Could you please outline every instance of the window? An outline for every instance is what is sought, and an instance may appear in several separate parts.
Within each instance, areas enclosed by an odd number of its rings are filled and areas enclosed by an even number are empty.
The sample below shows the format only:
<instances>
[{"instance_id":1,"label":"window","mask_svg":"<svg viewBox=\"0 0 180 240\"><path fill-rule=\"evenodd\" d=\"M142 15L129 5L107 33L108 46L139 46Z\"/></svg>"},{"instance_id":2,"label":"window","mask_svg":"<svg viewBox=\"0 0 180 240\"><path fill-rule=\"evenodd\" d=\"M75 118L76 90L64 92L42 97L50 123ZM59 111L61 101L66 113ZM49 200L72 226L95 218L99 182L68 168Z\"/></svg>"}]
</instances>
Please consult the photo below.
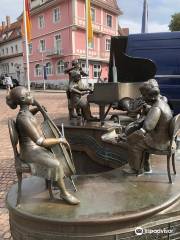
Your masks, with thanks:
<instances>
[{"instance_id":1,"label":"window","mask_svg":"<svg viewBox=\"0 0 180 240\"><path fill-rule=\"evenodd\" d=\"M107 14L107 26L112 27L112 16Z\"/></svg>"},{"instance_id":2,"label":"window","mask_svg":"<svg viewBox=\"0 0 180 240\"><path fill-rule=\"evenodd\" d=\"M35 75L37 76L41 76L42 74L42 69L40 64L36 64L35 69Z\"/></svg>"},{"instance_id":3,"label":"window","mask_svg":"<svg viewBox=\"0 0 180 240\"><path fill-rule=\"evenodd\" d=\"M8 54L8 48L6 48L6 54Z\"/></svg>"},{"instance_id":4,"label":"window","mask_svg":"<svg viewBox=\"0 0 180 240\"><path fill-rule=\"evenodd\" d=\"M15 50L17 54L18 52L18 45L15 45Z\"/></svg>"},{"instance_id":5,"label":"window","mask_svg":"<svg viewBox=\"0 0 180 240\"><path fill-rule=\"evenodd\" d=\"M81 65L82 71L86 72L86 63L81 63Z\"/></svg>"},{"instance_id":6,"label":"window","mask_svg":"<svg viewBox=\"0 0 180 240\"><path fill-rule=\"evenodd\" d=\"M4 49L2 49L2 55L4 55Z\"/></svg>"},{"instance_id":7,"label":"window","mask_svg":"<svg viewBox=\"0 0 180 240\"><path fill-rule=\"evenodd\" d=\"M95 8L91 8L91 16L92 22L95 22Z\"/></svg>"},{"instance_id":8,"label":"window","mask_svg":"<svg viewBox=\"0 0 180 240\"><path fill-rule=\"evenodd\" d=\"M29 45L29 54L32 54L32 43L29 43L28 47Z\"/></svg>"},{"instance_id":9,"label":"window","mask_svg":"<svg viewBox=\"0 0 180 240\"><path fill-rule=\"evenodd\" d=\"M56 53L60 54L61 52L61 35L59 34L55 36L55 42L54 46Z\"/></svg>"},{"instance_id":10,"label":"window","mask_svg":"<svg viewBox=\"0 0 180 240\"><path fill-rule=\"evenodd\" d=\"M46 47L45 46L45 40L43 39L44 40L40 40L40 52L41 52L45 51Z\"/></svg>"},{"instance_id":11,"label":"window","mask_svg":"<svg viewBox=\"0 0 180 240\"><path fill-rule=\"evenodd\" d=\"M38 26L40 29L44 28L45 24L44 16L42 15L38 17Z\"/></svg>"},{"instance_id":12,"label":"window","mask_svg":"<svg viewBox=\"0 0 180 240\"><path fill-rule=\"evenodd\" d=\"M59 74L64 73L64 67L65 69L64 65L64 61L60 60L59 62L58 60L57 67L57 73Z\"/></svg>"},{"instance_id":13,"label":"window","mask_svg":"<svg viewBox=\"0 0 180 240\"><path fill-rule=\"evenodd\" d=\"M59 8L55 8L53 11L53 22L55 23L60 21L60 9Z\"/></svg>"},{"instance_id":14,"label":"window","mask_svg":"<svg viewBox=\"0 0 180 240\"><path fill-rule=\"evenodd\" d=\"M111 39L106 39L106 45L105 43L106 47L106 51L110 51L111 41Z\"/></svg>"},{"instance_id":15,"label":"window","mask_svg":"<svg viewBox=\"0 0 180 240\"><path fill-rule=\"evenodd\" d=\"M88 43L88 48L90 49L94 49L94 39L91 40L93 41Z\"/></svg>"},{"instance_id":16,"label":"window","mask_svg":"<svg viewBox=\"0 0 180 240\"><path fill-rule=\"evenodd\" d=\"M3 65L2 63L2 67L3 73L9 73L9 64L8 63L4 63Z\"/></svg>"},{"instance_id":17,"label":"window","mask_svg":"<svg viewBox=\"0 0 180 240\"><path fill-rule=\"evenodd\" d=\"M46 65L46 71L47 75L51 75L52 73L52 65L49 61Z\"/></svg>"},{"instance_id":18,"label":"window","mask_svg":"<svg viewBox=\"0 0 180 240\"><path fill-rule=\"evenodd\" d=\"M14 51L14 49L12 45L11 47L11 53L15 52Z\"/></svg>"},{"instance_id":19,"label":"window","mask_svg":"<svg viewBox=\"0 0 180 240\"><path fill-rule=\"evenodd\" d=\"M87 63L83 62L81 64L82 71L85 71L83 72L87 73L86 64ZM82 78L86 78L86 76L83 77L82 75Z\"/></svg>"},{"instance_id":20,"label":"window","mask_svg":"<svg viewBox=\"0 0 180 240\"><path fill-rule=\"evenodd\" d=\"M101 65L99 64L94 64L93 67L93 76L94 78L98 78L100 74L101 69Z\"/></svg>"}]
</instances>

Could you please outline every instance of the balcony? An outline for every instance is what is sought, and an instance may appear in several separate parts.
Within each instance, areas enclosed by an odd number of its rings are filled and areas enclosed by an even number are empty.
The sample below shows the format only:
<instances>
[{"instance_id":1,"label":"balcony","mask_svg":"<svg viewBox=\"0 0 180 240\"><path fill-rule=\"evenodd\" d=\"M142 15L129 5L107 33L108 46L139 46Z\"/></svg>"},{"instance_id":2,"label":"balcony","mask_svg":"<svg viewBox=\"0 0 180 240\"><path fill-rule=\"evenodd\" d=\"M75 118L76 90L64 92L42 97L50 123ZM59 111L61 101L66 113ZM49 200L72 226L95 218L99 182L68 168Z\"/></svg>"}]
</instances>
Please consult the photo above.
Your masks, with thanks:
<instances>
[{"instance_id":1,"label":"balcony","mask_svg":"<svg viewBox=\"0 0 180 240\"><path fill-rule=\"evenodd\" d=\"M110 54L110 52L108 51L104 52L100 52L100 56L101 58L109 60Z\"/></svg>"},{"instance_id":2,"label":"balcony","mask_svg":"<svg viewBox=\"0 0 180 240\"><path fill-rule=\"evenodd\" d=\"M9 59L18 57L22 57L23 55L22 51L21 53L17 53L5 55L4 53L4 55L0 55L0 61L6 60Z\"/></svg>"},{"instance_id":3,"label":"balcony","mask_svg":"<svg viewBox=\"0 0 180 240\"><path fill-rule=\"evenodd\" d=\"M116 29L114 28L109 27L105 25L94 22L92 22L93 30L93 32L101 34L110 35L117 35ZM86 29L86 25L85 18L84 18L79 17L75 18L75 27L76 25L75 31L76 29L77 28Z\"/></svg>"},{"instance_id":4,"label":"balcony","mask_svg":"<svg viewBox=\"0 0 180 240\"><path fill-rule=\"evenodd\" d=\"M65 54L64 53L62 49L49 49L47 50L46 51L46 55L47 57L56 58L61 57Z\"/></svg>"}]
</instances>

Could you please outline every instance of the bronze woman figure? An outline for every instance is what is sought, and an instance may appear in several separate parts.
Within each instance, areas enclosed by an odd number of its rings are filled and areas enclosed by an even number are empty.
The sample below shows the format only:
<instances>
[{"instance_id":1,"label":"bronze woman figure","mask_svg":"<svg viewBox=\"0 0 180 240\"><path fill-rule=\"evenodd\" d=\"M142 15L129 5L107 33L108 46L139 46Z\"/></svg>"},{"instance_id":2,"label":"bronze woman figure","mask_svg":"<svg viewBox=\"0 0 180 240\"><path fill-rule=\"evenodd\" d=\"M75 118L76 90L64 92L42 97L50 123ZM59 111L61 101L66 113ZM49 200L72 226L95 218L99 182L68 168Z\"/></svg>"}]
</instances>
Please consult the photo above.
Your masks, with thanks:
<instances>
[{"instance_id":1,"label":"bronze woman figure","mask_svg":"<svg viewBox=\"0 0 180 240\"><path fill-rule=\"evenodd\" d=\"M34 116L40 109L37 108L33 109L28 108L35 105L35 100L31 95L26 88L22 87L17 87L11 90L7 98L7 104L14 110L19 104L20 109L16 119L16 125L18 132L19 137L20 153L20 159L30 165L32 174L38 176L43 177L49 180L56 181L61 193L60 197L70 204L78 204L79 200L69 193L66 188L64 182L64 178L65 176L64 171L59 159L51 152L50 147L61 143L64 144L68 144L65 138L45 138L42 130Z\"/></svg>"}]
</instances>

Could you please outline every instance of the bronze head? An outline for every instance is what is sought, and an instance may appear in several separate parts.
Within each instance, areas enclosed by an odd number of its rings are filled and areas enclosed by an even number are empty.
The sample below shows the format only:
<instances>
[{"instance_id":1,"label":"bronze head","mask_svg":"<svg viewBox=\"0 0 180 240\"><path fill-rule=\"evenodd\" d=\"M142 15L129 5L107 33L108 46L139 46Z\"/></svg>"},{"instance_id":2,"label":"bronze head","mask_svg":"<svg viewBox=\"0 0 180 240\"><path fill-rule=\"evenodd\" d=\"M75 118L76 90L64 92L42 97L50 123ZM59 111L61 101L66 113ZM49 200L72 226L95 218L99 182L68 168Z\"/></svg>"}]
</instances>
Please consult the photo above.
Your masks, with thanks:
<instances>
[{"instance_id":1,"label":"bronze head","mask_svg":"<svg viewBox=\"0 0 180 240\"><path fill-rule=\"evenodd\" d=\"M159 87L157 83L157 82L154 81L154 79L152 79L147 82L141 85L143 86L140 87L140 91L144 100L145 100L145 102L151 105L159 98L160 92Z\"/></svg>"},{"instance_id":2,"label":"bronze head","mask_svg":"<svg viewBox=\"0 0 180 240\"><path fill-rule=\"evenodd\" d=\"M19 86L17 87L16 87L9 92L6 98L6 102L7 104L10 108L14 109L18 106L16 105L32 105L34 103L34 99L33 98L30 94L30 93L25 87Z\"/></svg>"},{"instance_id":3,"label":"bronze head","mask_svg":"<svg viewBox=\"0 0 180 240\"><path fill-rule=\"evenodd\" d=\"M72 66L77 67L78 67L79 63L77 59L76 59L72 61Z\"/></svg>"},{"instance_id":4,"label":"bronze head","mask_svg":"<svg viewBox=\"0 0 180 240\"><path fill-rule=\"evenodd\" d=\"M81 78L81 74L77 71L73 70L75 71L72 71L71 76L74 82L78 82Z\"/></svg>"}]
</instances>

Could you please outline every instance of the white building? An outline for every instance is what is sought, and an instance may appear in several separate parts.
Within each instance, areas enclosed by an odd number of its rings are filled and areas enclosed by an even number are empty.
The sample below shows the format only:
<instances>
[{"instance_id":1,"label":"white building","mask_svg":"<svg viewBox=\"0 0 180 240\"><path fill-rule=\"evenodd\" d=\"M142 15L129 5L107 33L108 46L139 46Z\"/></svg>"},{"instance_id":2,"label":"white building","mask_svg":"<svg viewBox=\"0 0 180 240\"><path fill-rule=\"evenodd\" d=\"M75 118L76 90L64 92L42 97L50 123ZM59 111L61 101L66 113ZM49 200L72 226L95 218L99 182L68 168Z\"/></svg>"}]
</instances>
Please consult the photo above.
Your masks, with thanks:
<instances>
[{"instance_id":1,"label":"white building","mask_svg":"<svg viewBox=\"0 0 180 240\"><path fill-rule=\"evenodd\" d=\"M19 22L10 23L10 18L8 15L6 18L6 22L2 22L2 26L0 28L0 75L2 75L6 74L6 73L19 81L19 83L23 85L24 81L24 74L23 57L22 40L21 27L21 23Z\"/></svg>"}]
</instances>

